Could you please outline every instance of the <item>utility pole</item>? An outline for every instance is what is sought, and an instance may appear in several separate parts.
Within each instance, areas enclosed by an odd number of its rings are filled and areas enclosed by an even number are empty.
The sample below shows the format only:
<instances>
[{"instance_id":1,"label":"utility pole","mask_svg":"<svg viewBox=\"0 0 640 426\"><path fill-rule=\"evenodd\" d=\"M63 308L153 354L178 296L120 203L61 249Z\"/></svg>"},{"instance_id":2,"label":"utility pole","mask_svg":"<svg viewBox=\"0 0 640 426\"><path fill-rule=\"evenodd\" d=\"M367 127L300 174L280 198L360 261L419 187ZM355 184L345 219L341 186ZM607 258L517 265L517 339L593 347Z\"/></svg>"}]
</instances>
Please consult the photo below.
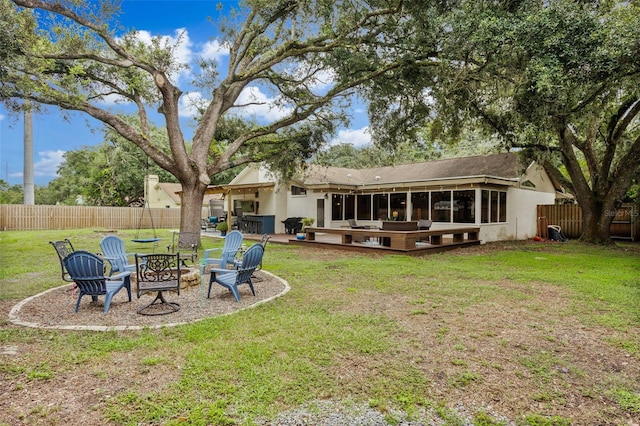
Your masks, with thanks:
<instances>
[{"instance_id":1,"label":"utility pole","mask_svg":"<svg viewBox=\"0 0 640 426\"><path fill-rule=\"evenodd\" d=\"M33 151L33 124L31 103L27 102L24 106L24 158L23 181L24 201L24 205L34 205L35 201Z\"/></svg>"}]
</instances>

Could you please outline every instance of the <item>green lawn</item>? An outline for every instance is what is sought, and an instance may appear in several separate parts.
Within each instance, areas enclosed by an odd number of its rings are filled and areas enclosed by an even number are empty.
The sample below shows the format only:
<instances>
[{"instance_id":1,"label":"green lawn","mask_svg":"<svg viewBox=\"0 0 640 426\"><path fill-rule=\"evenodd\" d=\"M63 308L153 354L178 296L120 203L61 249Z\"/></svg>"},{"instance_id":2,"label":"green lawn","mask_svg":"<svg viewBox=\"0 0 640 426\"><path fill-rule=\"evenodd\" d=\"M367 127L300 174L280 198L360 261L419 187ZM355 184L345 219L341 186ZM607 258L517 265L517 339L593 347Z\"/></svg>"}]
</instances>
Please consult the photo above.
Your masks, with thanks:
<instances>
[{"instance_id":1,"label":"green lawn","mask_svg":"<svg viewBox=\"0 0 640 426\"><path fill-rule=\"evenodd\" d=\"M17 349L15 355L0 355L0 384L6 389L0 407L0 424L63 424L73 417L65 411L62 396L81 392L82 385L73 383L78 374L91 383L91 418L114 424L216 425L251 424L274 418L279 412L327 399L349 403L364 403L386 414L390 425L399 422L391 409L400 409L417 422L436 415L446 425L463 425L468 418L476 425L506 425L507 419L519 425L624 424L640 417L640 246L628 243L613 247L586 246L575 243L513 243L498 244L417 258L396 255L356 254L269 243L263 268L289 281L291 292L273 302L231 315L167 329L101 333L29 329L8 324L6 313L0 329L0 347ZM0 298L5 314L16 301L61 284L58 259L48 241L69 237L77 248L97 252L102 234L93 230L0 232ZM52 392L49 405L30 401L29 393ZM203 239L206 248L222 246L218 239ZM135 231L118 231L125 239ZM23 406L11 406L10 401L25 401Z\"/></svg>"}]
</instances>

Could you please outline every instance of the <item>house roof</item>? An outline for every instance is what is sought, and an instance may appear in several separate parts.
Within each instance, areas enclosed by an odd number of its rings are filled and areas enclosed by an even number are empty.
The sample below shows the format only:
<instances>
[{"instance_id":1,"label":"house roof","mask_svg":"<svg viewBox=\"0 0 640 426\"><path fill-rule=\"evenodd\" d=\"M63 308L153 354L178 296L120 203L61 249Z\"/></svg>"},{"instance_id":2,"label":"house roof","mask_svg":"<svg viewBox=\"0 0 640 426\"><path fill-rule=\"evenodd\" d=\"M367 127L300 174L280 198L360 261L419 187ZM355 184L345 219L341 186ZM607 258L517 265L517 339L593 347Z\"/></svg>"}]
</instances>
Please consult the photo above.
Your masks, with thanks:
<instances>
[{"instance_id":1,"label":"house roof","mask_svg":"<svg viewBox=\"0 0 640 426\"><path fill-rule=\"evenodd\" d=\"M310 166L303 178L305 185L314 188L342 186L350 188L380 187L378 186L423 184L432 181L442 182L447 181L481 181L486 182L490 180L508 185L516 183L525 169L513 152L498 154L449 159L410 164L364 169L355 169L332 167Z\"/></svg>"},{"instance_id":2,"label":"house roof","mask_svg":"<svg viewBox=\"0 0 640 426\"><path fill-rule=\"evenodd\" d=\"M357 169L310 165L299 180L300 184L309 189L323 191L360 191L365 192L401 188L415 188L433 186L447 186L477 184L486 184L502 186L517 186L526 169L516 153L500 153L502 154L484 155L440 160L410 164L363 169ZM237 189L246 190L256 190L261 188L274 186L274 182L252 182L236 178L232 183L207 187L207 194L222 193ZM251 171L244 169L245 176Z\"/></svg>"}]
</instances>

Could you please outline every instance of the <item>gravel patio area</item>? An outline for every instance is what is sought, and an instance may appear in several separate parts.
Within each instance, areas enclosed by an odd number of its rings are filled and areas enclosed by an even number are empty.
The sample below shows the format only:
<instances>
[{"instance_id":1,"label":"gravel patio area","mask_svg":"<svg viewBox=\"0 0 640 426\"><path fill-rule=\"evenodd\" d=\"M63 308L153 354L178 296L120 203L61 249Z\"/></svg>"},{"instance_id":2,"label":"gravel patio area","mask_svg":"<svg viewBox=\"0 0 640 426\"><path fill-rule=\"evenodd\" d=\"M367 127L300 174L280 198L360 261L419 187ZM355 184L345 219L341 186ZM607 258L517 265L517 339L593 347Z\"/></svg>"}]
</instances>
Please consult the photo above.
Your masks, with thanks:
<instances>
[{"instance_id":1,"label":"gravel patio area","mask_svg":"<svg viewBox=\"0 0 640 426\"><path fill-rule=\"evenodd\" d=\"M179 295L173 291L165 293L166 300L180 304L180 311L165 315L149 316L137 314L137 309L151 302L156 295L147 294L138 299L132 290L132 303L128 302L127 292L124 288L113 297L108 313L103 314L104 296L99 297L95 304L88 295L83 297L78 312L74 312L76 298L72 293L71 284L51 289L26 299L15 305L10 311L9 318L13 324L31 327L60 329L105 331L164 327L193 322L207 318L229 314L267 302L288 292L289 286L286 281L264 270L254 273L258 279L254 281L256 296L252 295L248 285L240 285L240 302L236 302L230 291L218 285L213 286L210 299L206 297L208 286L209 274L204 274L204 285L195 285L181 290Z\"/></svg>"}]
</instances>

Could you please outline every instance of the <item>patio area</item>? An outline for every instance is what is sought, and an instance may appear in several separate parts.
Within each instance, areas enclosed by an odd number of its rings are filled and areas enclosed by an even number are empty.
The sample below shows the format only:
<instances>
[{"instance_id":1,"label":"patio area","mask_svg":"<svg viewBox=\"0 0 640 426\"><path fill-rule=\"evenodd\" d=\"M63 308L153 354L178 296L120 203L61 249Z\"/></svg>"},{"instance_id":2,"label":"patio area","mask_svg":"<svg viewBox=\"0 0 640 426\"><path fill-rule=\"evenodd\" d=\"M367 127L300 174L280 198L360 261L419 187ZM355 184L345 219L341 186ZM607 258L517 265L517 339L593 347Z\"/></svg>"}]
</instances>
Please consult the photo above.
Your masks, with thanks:
<instances>
[{"instance_id":1,"label":"patio area","mask_svg":"<svg viewBox=\"0 0 640 426\"><path fill-rule=\"evenodd\" d=\"M138 299L134 296L129 303L125 291L120 291L113 297L108 313L103 314L104 297L99 297L96 302L92 302L90 296L83 299L77 314L73 311L77 297L72 292L71 284L53 288L23 300L15 305L9 313L9 319L13 324L35 328L103 331L126 330L139 330L145 328L159 328L180 325L222 315L227 315L268 302L287 293L290 288L286 281L266 271L259 271L254 274L258 277L254 282L256 294L254 297L247 286L240 286L241 301L236 302L229 290L217 285L213 285L210 298L205 297L210 275L206 273L202 285L199 279L191 285L181 290L179 295L172 293L167 293L167 299L180 304L180 310L167 315L149 316L137 314L137 309L146 304L153 298L152 294L144 295Z\"/></svg>"},{"instance_id":2,"label":"patio area","mask_svg":"<svg viewBox=\"0 0 640 426\"><path fill-rule=\"evenodd\" d=\"M292 244L318 248L388 254L404 254L416 256L432 254L480 244L481 242L477 236L479 228L464 228L435 231L416 231L412 239L417 239L413 246L408 247L387 246L378 242L376 238L391 238L395 235L405 237L412 232L406 231L354 230L344 228L307 228L315 234L312 240L308 236L303 240L298 240L295 235L287 234L272 234L269 243ZM261 234L244 234L244 240L260 242ZM203 236L221 237L219 233L203 232ZM361 238L352 238L346 243L344 234Z\"/></svg>"}]
</instances>

